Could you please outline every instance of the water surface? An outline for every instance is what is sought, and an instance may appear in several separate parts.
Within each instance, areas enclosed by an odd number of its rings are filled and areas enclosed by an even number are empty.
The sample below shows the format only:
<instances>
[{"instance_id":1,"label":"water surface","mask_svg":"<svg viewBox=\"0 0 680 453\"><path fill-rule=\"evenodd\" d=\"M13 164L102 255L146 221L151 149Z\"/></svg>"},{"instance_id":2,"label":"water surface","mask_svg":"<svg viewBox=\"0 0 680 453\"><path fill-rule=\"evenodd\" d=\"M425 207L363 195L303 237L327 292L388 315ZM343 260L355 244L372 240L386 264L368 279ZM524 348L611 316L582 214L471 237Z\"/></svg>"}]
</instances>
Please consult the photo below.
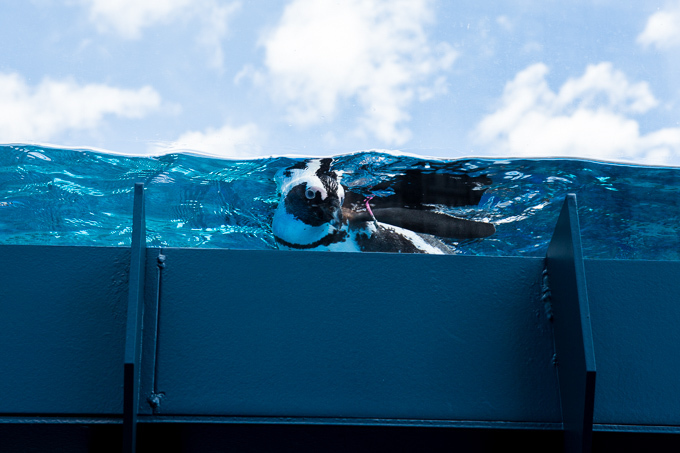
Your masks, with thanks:
<instances>
[{"instance_id":1,"label":"water surface","mask_svg":"<svg viewBox=\"0 0 680 453\"><path fill-rule=\"evenodd\" d=\"M0 244L82 245L95 246L129 246L134 184L142 181L146 186L147 245L154 246L248 249L276 249L271 231L271 219L279 198L273 178L279 169L292 165L297 159L282 157L238 161L179 154L151 157L115 155L92 151L15 145L0 145ZM577 193L584 255L590 258L680 260L680 168L649 167L564 159L464 159L447 161L454 172L488 176L492 181L479 206L445 209L449 214L493 223L498 230L493 236L483 239L447 242L460 254L506 256L544 256L565 196L569 193ZM343 171L343 183L354 190L368 192L373 185L408 169L439 165L443 161L373 152L360 152L336 157L334 167Z\"/></svg>"}]
</instances>

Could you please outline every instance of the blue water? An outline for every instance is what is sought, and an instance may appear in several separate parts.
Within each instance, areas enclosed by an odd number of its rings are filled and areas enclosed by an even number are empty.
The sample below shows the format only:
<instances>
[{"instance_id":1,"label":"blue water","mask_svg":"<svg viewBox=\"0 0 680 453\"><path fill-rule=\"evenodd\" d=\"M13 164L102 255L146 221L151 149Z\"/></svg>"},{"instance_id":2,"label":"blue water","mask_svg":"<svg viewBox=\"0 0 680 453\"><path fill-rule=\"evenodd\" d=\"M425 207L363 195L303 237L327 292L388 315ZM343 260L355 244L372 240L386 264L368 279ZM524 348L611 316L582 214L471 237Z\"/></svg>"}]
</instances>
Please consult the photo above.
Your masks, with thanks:
<instances>
[{"instance_id":1,"label":"blue water","mask_svg":"<svg viewBox=\"0 0 680 453\"><path fill-rule=\"evenodd\" d=\"M146 183L147 242L149 246L194 247L245 249L276 249L271 231L271 219L278 200L273 177L278 170L294 163L295 159L283 157L237 161L178 154L155 157L133 157L82 150L13 145L0 147L0 244L82 245L95 246L130 246L134 182ZM680 168L649 167L564 159L465 159L455 161L462 171L473 175L488 175L492 181L479 206L448 209L449 213L465 218L488 221L496 225L497 232L489 238L456 242L448 241L460 254L507 256L544 256L566 193L577 193L584 254L588 258L680 260ZM424 159L369 152L336 157L334 167L344 171L343 183L357 189L367 187L415 165L423 165Z\"/></svg>"}]
</instances>

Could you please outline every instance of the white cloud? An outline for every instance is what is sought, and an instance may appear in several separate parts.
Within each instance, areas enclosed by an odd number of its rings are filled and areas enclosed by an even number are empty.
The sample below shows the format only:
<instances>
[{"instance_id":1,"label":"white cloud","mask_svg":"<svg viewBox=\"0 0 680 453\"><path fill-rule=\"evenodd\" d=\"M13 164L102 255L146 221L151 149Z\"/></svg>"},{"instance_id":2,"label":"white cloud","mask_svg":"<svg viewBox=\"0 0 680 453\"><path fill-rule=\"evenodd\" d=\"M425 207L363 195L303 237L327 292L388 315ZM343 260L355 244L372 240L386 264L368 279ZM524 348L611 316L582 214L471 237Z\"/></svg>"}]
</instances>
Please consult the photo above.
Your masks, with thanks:
<instances>
[{"instance_id":1,"label":"white cloud","mask_svg":"<svg viewBox=\"0 0 680 453\"><path fill-rule=\"evenodd\" d=\"M644 30L637 38L637 43L647 47L652 45L662 50L668 49L673 47L680 46L680 1L677 1L666 9L652 14L648 19Z\"/></svg>"},{"instance_id":2,"label":"white cloud","mask_svg":"<svg viewBox=\"0 0 680 453\"><path fill-rule=\"evenodd\" d=\"M162 153L182 151L192 151L204 154L227 158L246 158L260 155L261 134L256 125L250 123L242 126L236 127L226 124L219 129L209 128L204 131L189 131L184 133L174 142L162 145L158 144L151 147L149 152L156 153Z\"/></svg>"},{"instance_id":3,"label":"white cloud","mask_svg":"<svg viewBox=\"0 0 680 453\"><path fill-rule=\"evenodd\" d=\"M204 23L198 36L198 40L209 49L213 49L210 63L213 67L222 68L224 64L224 57L221 42L227 34L228 30L227 25L230 19L241 6L239 2L234 2L223 5L213 2L208 2L204 19Z\"/></svg>"},{"instance_id":4,"label":"white cloud","mask_svg":"<svg viewBox=\"0 0 680 453\"><path fill-rule=\"evenodd\" d=\"M114 32L125 38L132 39L140 39L142 29L159 23L168 22L185 13L189 8L192 2L191 0L82 0L83 4L89 6L90 19L101 32Z\"/></svg>"},{"instance_id":5,"label":"white cloud","mask_svg":"<svg viewBox=\"0 0 680 453\"><path fill-rule=\"evenodd\" d=\"M555 101L558 108L565 109L576 104L582 108L604 107L611 110L617 110L627 113L643 113L657 106L658 102L652 94L646 82L630 83L622 72L614 70L611 63L604 62L596 65L589 65L583 76L577 79L569 79L561 88ZM542 68L547 71L546 67Z\"/></svg>"},{"instance_id":6,"label":"white cloud","mask_svg":"<svg viewBox=\"0 0 680 453\"><path fill-rule=\"evenodd\" d=\"M403 125L411 119L407 108L415 101L422 101L445 91L446 83L442 73L449 69L458 55L447 43L431 43L424 28L434 20L429 0L347 0L338 2L327 0L296 0L287 6L278 25L264 37L266 75L257 74L253 77L268 85L276 98L287 106L287 120L303 126L332 121L342 107L358 107L359 112L357 133L361 135L369 133L388 144L402 144L410 138L412 132Z\"/></svg>"},{"instance_id":7,"label":"white cloud","mask_svg":"<svg viewBox=\"0 0 680 453\"><path fill-rule=\"evenodd\" d=\"M588 66L583 76L566 81L558 92L551 91L546 80L548 67L539 62L518 73L514 79L507 84L497 110L483 119L473 132L473 139L478 143L485 146L489 154L520 156L568 156L590 158L637 161L652 164L680 164L680 128L667 128L644 135L640 133L639 123L629 115L646 113L658 105L646 82L630 83L622 72L615 70L609 62Z\"/></svg>"},{"instance_id":8,"label":"white cloud","mask_svg":"<svg viewBox=\"0 0 680 453\"><path fill-rule=\"evenodd\" d=\"M47 77L36 86L29 86L18 73L0 73L0 142L51 141L64 132L79 130L91 130L100 125L106 115L111 115L128 118L141 118L160 107L162 97L149 85L136 90L117 88L102 84L79 85L72 80L53 80Z\"/></svg>"},{"instance_id":9,"label":"white cloud","mask_svg":"<svg viewBox=\"0 0 680 453\"><path fill-rule=\"evenodd\" d=\"M95 24L100 32L107 33L113 33L127 39L140 39L143 29L160 24L167 24L178 20L197 19L199 23L197 27L197 41L211 52L210 65L222 69L224 61L223 51L221 42L227 35L229 21L242 4L238 1L224 3L217 0L81 0L81 3L88 7L90 20Z\"/></svg>"}]
</instances>

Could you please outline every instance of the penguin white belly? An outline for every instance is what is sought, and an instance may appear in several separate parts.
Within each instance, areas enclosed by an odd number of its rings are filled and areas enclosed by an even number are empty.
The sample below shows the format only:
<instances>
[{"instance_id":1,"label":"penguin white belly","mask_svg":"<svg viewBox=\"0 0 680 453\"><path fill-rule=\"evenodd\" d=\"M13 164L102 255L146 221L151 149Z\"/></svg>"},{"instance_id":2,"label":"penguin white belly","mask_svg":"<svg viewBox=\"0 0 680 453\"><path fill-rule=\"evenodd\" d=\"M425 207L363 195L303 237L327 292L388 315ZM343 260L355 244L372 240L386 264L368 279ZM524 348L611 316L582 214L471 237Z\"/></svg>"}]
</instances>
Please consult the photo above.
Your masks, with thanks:
<instances>
[{"instance_id":1,"label":"penguin white belly","mask_svg":"<svg viewBox=\"0 0 680 453\"><path fill-rule=\"evenodd\" d=\"M320 226L311 226L300 221L293 215L289 213L280 204L275 213L272 225L272 231L277 238L281 238L290 243L303 245L306 244L311 244L331 234L333 227L327 223Z\"/></svg>"},{"instance_id":2,"label":"penguin white belly","mask_svg":"<svg viewBox=\"0 0 680 453\"><path fill-rule=\"evenodd\" d=\"M318 226L313 226L306 224L288 212L280 205L275 213L272 226L272 230L277 241L280 249L291 250L332 251L357 252L361 251L358 247L356 243L351 240L351 236L347 230L347 225L343 225L341 229L337 229L329 223Z\"/></svg>"}]
</instances>

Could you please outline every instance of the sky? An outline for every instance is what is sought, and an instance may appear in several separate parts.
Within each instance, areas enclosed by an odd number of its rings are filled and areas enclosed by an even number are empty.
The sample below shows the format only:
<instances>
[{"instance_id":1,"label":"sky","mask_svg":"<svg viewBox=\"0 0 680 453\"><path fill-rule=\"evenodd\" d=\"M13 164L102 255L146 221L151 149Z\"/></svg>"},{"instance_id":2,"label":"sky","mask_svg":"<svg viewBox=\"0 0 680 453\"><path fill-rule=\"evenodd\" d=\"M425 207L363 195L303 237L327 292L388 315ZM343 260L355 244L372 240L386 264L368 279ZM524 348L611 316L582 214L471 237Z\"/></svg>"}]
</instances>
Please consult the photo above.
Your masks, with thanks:
<instances>
[{"instance_id":1,"label":"sky","mask_svg":"<svg viewBox=\"0 0 680 453\"><path fill-rule=\"evenodd\" d=\"M407 0L1 0L0 5L0 143L38 143L109 150L120 153L145 155L192 150L229 159L286 154L324 156L371 149L392 150L441 158L480 157L573 157L654 165L680 166L680 0L521 0L492 2Z\"/></svg>"}]
</instances>

